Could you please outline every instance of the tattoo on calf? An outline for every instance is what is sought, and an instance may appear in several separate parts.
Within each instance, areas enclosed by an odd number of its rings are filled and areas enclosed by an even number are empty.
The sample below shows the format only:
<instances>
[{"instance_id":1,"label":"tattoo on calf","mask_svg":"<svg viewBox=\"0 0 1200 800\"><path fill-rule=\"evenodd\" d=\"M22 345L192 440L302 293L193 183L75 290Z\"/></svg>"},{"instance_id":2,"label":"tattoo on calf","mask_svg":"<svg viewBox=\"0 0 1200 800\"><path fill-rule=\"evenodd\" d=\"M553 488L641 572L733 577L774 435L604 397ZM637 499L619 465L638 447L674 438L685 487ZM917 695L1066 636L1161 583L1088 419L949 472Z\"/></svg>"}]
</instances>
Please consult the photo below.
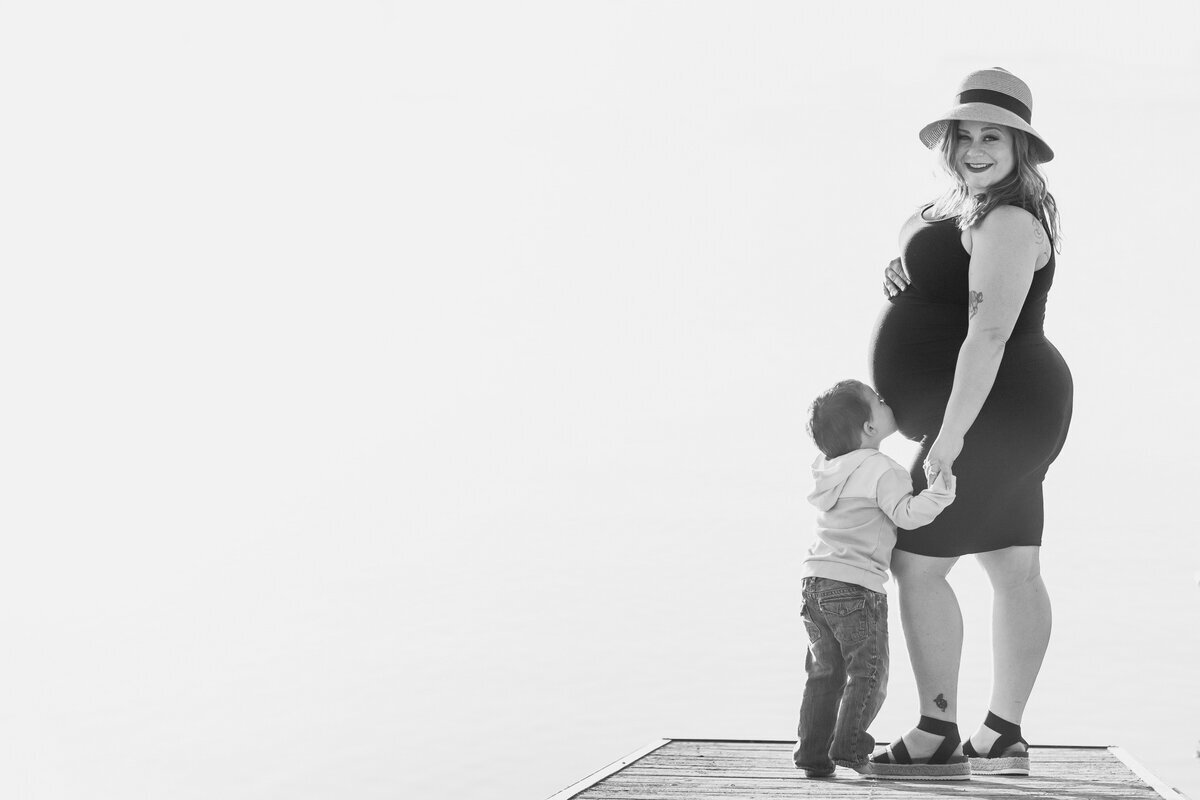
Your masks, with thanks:
<instances>
[{"instance_id":1,"label":"tattoo on calf","mask_svg":"<svg viewBox=\"0 0 1200 800\"><path fill-rule=\"evenodd\" d=\"M943 692L938 695L933 701L942 712L946 711L949 702L945 700Z\"/></svg>"},{"instance_id":2,"label":"tattoo on calf","mask_svg":"<svg viewBox=\"0 0 1200 800\"><path fill-rule=\"evenodd\" d=\"M979 306L983 300L983 293L972 290L969 290L969 319L974 317L977 312Z\"/></svg>"}]
</instances>

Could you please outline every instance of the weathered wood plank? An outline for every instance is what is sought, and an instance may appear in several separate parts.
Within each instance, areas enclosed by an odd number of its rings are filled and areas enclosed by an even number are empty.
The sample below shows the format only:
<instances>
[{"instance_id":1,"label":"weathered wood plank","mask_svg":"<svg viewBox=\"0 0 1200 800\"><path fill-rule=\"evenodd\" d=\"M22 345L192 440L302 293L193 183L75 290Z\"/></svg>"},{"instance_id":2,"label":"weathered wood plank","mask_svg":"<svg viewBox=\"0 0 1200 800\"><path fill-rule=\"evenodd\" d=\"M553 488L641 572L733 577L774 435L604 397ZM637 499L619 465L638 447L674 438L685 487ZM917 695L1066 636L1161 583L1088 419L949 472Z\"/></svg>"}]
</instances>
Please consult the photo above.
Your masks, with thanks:
<instances>
[{"instance_id":1,"label":"weathered wood plank","mask_svg":"<svg viewBox=\"0 0 1200 800\"><path fill-rule=\"evenodd\" d=\"M813 798L868 798L872 800L914 800L921 797L976 798L983 800L1008 800L1031 797L1051 800L1183 800L1119 749L1100 747L1031 747L1034 775L1026 777L994 777L975 775L967 782L877 781L860 776L851 770L839 769L834 779L808 779L791 764L791 742L730 740L660 740L555 796L551 800L698 800Z\"/></svg>"}]
</instances>

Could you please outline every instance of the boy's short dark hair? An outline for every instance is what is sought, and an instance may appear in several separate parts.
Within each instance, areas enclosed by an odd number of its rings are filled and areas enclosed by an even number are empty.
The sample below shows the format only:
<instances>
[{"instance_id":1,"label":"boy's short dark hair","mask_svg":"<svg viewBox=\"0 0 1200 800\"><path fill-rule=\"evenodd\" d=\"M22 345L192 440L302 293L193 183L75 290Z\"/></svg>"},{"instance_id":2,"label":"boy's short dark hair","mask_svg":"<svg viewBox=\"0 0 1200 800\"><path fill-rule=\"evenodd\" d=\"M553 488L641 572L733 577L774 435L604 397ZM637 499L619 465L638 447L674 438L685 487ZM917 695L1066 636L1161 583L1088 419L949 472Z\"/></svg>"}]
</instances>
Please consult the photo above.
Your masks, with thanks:
<instances>
[{"instance_id":1,"label":"boy's short dark hair","mask_svg":"<svg viewBox=\"0 0 1200 800\"><path fill-rule=\"evenodd\" d=\"M835 458L860 448L862 440L863 424L871 419L871 407L866 398L867 386L858 380L849 379L841 381L817 397L810 406L807 430L822 453L828 458Z\"/></svg>"}]
</instances>

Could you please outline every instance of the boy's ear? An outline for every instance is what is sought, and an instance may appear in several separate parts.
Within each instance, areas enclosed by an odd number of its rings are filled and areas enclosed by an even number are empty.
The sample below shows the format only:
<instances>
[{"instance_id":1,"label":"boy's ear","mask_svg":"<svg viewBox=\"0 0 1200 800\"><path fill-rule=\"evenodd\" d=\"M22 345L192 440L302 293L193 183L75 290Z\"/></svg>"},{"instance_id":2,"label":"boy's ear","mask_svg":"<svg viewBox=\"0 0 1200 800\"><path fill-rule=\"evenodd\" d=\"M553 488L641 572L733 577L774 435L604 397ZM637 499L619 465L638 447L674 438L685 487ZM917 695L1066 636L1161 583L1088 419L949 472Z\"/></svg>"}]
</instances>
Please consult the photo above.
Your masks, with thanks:
<instances>
[{"instance_id":1,"label":"boy's ear","mask_svg":"<svg viewBox=\"0 0 1200 800\"><path fill-rule=\"evenodd\" d=\"M868 437L874 436L877 432L877 428L873 425L871 420L869 419L864 422L862 428L863 436Z\"/></svg>"}]
</instances>

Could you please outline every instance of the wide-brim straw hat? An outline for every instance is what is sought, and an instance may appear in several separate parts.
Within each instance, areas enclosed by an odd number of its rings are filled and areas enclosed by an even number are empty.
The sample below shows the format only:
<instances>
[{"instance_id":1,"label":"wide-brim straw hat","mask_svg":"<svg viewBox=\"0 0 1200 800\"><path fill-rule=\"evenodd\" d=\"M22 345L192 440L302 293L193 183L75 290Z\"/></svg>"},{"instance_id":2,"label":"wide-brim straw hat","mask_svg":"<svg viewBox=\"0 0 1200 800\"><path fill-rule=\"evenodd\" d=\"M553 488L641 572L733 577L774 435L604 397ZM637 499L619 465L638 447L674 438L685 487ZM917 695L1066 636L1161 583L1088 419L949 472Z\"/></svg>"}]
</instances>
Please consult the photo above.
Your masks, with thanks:
<instances>
[{"instance_id":1,"label":"wide-brim straw hat","mask_svg":"<svg viewBox=\"0 0 1200 800\"><path fill-rule=\"evenodd\" d=\"M1030 136L1031 153L1039 163L1049 162L1054 156L1053 150L1031 126L1033 104L1031 91L1026 83L1008 71L999 67L971 72L962 82L956 97L956 105L937 120L922 128L919 135L922 142L930 149L936 147L945 135L951 120L986 122L1004 125L1022 131Z\"/></svg>"}]
</instances>

